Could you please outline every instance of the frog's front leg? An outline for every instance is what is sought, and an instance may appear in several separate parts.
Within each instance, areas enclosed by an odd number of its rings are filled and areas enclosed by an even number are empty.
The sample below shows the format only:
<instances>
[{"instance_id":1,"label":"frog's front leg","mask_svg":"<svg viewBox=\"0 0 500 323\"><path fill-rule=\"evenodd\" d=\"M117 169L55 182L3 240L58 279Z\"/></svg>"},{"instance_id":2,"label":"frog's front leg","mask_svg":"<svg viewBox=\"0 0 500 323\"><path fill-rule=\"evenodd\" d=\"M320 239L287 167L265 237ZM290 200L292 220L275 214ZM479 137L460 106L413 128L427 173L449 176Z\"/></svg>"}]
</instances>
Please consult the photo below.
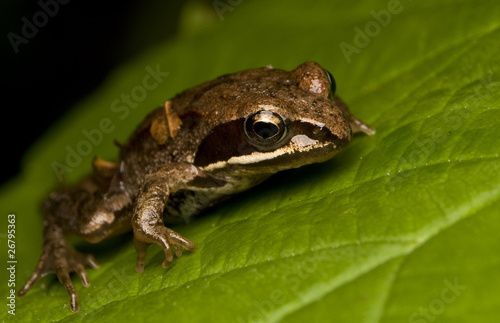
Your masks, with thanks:
<instances>
[{"instance_id":1,"label":"frog's front leg","mask_svg":"<svg viewBox=\"0 0 500 323\"><path fill-rule=\"evenodd\" d=\"M169 266L173 259L172 247L176 248L176 255L180 257L183 248L189 251L194 251L196 248L193 242L165 226L163 220L163 212L167 201L170 195L181 190L203 190L217 187L224 184L221 181L217 180L204 171L199 169L192 165L184 163L168 163L154 170L147 175L141 187L135 202L132 224L134 235L134 239L137 256L136 271L140 273L144 270L145 260L147 249L151 244L156 244L163 248L165 255L165 259L162 265L165 268Z\"/></svg>"}]
</instances>

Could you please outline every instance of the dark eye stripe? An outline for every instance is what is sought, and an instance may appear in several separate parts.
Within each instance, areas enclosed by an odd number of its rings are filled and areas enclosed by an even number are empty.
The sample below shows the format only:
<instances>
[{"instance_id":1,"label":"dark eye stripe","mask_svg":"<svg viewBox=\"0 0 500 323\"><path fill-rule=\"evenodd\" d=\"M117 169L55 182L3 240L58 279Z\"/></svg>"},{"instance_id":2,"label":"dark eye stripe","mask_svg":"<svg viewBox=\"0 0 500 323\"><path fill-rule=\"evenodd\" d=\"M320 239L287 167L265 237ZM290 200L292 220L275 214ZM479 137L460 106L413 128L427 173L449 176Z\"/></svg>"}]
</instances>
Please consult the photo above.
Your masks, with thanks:
<instances>
[{"instance_id":1,"label":"dark eye stripe","mask_svg":"<svg viewBox=\"0 0 500 323\"><path fill-rule=\"evenodd\" d=\"M247 141L243 132L244 119L238 119L215 127L207 137L205 137L199 147L195 157L194 165L196 166L203 167L215 163L229 160L231 157L249 154L257 150Z\"/></svg>"}]
</instances>

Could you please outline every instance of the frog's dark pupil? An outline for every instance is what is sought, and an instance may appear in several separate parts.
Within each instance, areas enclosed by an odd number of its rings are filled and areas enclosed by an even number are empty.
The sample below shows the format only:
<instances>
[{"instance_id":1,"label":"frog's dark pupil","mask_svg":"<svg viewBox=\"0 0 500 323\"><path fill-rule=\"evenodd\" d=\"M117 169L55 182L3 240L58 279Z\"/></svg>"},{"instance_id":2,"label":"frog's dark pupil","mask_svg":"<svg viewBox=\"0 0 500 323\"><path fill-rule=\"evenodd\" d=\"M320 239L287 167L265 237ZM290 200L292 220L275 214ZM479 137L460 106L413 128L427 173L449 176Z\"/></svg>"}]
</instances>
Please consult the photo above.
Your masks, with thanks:
<instances>
[{"instance_id":1,"label":"frog's dark pupil","mask_svg":"<svg viewBox=\"0 0 500 323\"><path fill-rule=\"evenodd\" d=\"M268 122L257 122L253 125L253 129L255 133L259 136L264 139L267 139L276 135L279 131L279 127L276 125L272 123Z\"/></svg>"}]
</instances>

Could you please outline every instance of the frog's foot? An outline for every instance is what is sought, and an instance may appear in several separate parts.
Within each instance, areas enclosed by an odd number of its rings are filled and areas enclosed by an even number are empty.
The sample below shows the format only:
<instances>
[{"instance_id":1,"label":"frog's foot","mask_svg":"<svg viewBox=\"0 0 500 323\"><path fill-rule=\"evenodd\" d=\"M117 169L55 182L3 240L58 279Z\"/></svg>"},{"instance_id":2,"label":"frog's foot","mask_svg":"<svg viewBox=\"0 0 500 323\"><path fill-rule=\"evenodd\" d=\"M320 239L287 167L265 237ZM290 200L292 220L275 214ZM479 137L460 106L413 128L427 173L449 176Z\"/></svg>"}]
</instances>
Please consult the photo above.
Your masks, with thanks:
<instances>
[{"instance_id":1,"label":"frog's foot","mask_svg":"<svg viewBox=\"0 0 500 323\"><path fill-rule=\"evenodd\" d=\"M162 223L134 229L134 241L137 254L136 270L138 273L142 273L144 269L146 253L149 246L154 243L162 247L165 253L165 259L162 264L165 269L170 265L173 260L172 246L175 248L176 257L181 257L183 248L191 252L195 251L196 247L192 241L182 236L176 232L166 227Z\"/></svg>"},{"instance_id":2,"label":"frog's foot","mask_svg":"<svg viewBox=\"0 0 500 323\"><path fill-rule=\"evenodd\" d=\"M99 268L99 265L93 256L77 252L68 245L64 239L57 241L46 241L43 247L42 254L36 268L26 283L18 292L18 296L21 297L27 293L28 291L38 279L48 274L55 273L68 292L70 299L70 304L71 310L75 313L79 311L79 306L78 295L73 285L69 274L74 271L79 275L83 285L87 288L90 284L87 273L84 268L87 264L95 269Z\"/></svg>"}]
</instances>

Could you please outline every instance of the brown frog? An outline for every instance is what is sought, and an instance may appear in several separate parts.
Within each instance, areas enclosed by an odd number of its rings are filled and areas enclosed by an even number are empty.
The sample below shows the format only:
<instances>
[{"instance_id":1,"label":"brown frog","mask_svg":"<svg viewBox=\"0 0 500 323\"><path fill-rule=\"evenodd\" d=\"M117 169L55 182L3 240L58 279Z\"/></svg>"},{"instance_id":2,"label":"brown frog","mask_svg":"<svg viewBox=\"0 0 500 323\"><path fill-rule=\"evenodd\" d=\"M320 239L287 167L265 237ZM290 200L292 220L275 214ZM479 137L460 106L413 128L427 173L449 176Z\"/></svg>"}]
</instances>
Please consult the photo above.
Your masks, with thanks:
<instances>
[{"instance_id":1,"label":"brown frog","mask_svg":"<svg viewBox=\"0 0 500 323\"><path fill-rule=\"evenodd\" d=\"M74 234L94 243L132 229L137 256L136 271L140 273L144 270L146 252L151 243L160 246L165 252L164 268L168 267L173 260L173 254L181 256L183 249L193 252L196 246L193 242L168 228L165 223L186 222L202 210L230 195L247 189L261 182L276 172L330 159L350 142L352 132L374 133L373 129L350 114L345 104L335 93L335 83L331 74L312 61L302 64L290 72L269 67L248 70L223 76L185 91L149 114L122 147L118 162L108 162L98 158L93 161L94 173L75 187L52 192L44 204L44 242L38 266L18 294L22 297L40 277L54 272L68 291L72 312L79 311L78 295L69 275L76 271L85 287L90 285L84 266L100 267L93 256L76 252L66 240L65 235Z\"/></svg>"}]
</instances>

